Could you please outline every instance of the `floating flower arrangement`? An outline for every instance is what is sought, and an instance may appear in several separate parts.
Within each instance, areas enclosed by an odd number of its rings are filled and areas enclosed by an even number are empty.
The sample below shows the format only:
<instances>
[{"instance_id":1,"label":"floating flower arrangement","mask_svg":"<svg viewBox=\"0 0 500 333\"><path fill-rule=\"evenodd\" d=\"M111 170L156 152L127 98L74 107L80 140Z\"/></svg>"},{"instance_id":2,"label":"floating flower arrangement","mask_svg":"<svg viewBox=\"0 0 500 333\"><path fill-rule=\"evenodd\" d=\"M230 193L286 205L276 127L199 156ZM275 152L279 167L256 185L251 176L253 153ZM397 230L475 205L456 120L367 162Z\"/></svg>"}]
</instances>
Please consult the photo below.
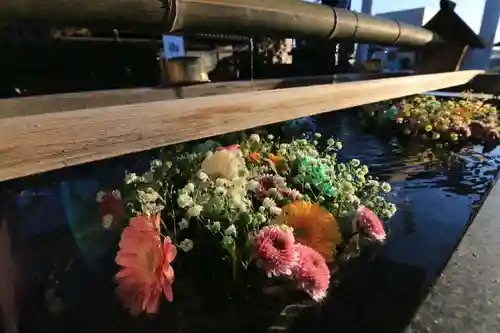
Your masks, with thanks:
<instances>
[{"instance_id":1,"label":"floating flower arrangement","mask_svg":"<svg viewBox=\"0 0 500 333\"><path fill-rule=\"evenodd\" d=\"M429 95L420 95L404 99L394 103L385 102L364 107L363 114L380 126L389 126L404 136L419 136L423 140L431 140L442 143L451 144L469 142L482 144L488 147L496 147L500 142L500 126L496 108L483 100L472 98L465 94L463 99L437 100L435 96Z\"/></svg>"},{"instance_id":2,"label":"floating flower arrangement","mask_svg":"<svg viewBox=\"0 0 500 333\"><path fill-rule=\"evenodd\" d=\"M360 245L384 243L387 236L384 221L389 221L396 211L395 205L385 200L385 194L391 191L390 185L372 178L368 173L368 168L355 159L344 162L337 160L337 153L342 147L341 142L332 139L322 140L320 133L315 133L308 139L295 139L287 143L281 143L271 135L252 134L237 144L222 147L212 140L194 147L186 146L164 151L160 157L151 161L151 168L142 175L127 173L123 191L100 192L97 198L101 204L100 213L103 229L123 230L116 259L119 270L116 276L118 296L122 303L133 315L158 313L162 299L172 302L185 297L180 287L199 277L206 277L197 288L213 293L217 293L210 281L224 281L223 285L254 285L253 291L271 282L292 288L318 302L324 300L327 295L333 270L339 267L346 256L347 249L360 249ZM123 219L123 210L115 204L122 199L128 215Z\"/></svg>"}]
</instances>

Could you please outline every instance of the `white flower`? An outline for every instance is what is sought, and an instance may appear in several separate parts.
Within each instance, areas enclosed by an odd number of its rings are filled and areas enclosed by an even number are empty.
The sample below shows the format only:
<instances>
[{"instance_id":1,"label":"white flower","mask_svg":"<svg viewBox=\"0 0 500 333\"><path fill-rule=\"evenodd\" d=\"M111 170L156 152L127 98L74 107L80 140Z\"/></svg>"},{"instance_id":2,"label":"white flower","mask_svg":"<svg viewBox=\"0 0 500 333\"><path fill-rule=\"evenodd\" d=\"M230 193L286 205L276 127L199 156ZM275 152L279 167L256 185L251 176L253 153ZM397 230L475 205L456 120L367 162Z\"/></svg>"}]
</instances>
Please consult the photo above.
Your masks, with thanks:
<instances>
[{"instance_id":1,"label":"white flower","mask_svg":"<svg viewBox=\"0 0 500 333\"><path fill-rule=\"evenodd\" d=\"M357 167L362 163L357 159L353 159L349 162L355 167Z\"/></svg>"},{"instance_id":2,"label":"white flower","mask_svg":"<svg viewBox=\"0 0 500 333\"><path fill-rule=\"evenodd\" d=\"M397 210L397 207L392 203L388 203L388 207L387 208L390 212L394 214Z\"/></svg>"},{"instance_id":3,"label":"white flower","mask_svg":"<svg viewBox=\"0 0 500 333\"><path fill-rule=\"evenodd\" d=\"M214 232L219 232L221 229L221 223L218 221L214 221L212 225L211 226L211 230Z\"/></svg>"},{"instance_id":4,"label":"white flower","mask_svg":"<svg viewBox=\"0 0 500 333\"><path fill-rule=\"evenodd\" d=\"M382 191L387 193L391 191L391 187L390 184L386 183L388 182L383 182L381 185L381 187Z\"/></svg>"},{"instance_id":5,"label":"white flower","mask_svg":"<svg viewBox=\"0 0 500 333\"><path fill-rule=\"evenodd\" d=\"M254 180L250 180L247 184L246 186L248 190L255 191L259 189L260 187L260 183L258 181Z\"/></svg>"},{"instance_id":6,"label":"white flower","mask_svg":"<svg viewBox=\"0 0 500 333\"><path fill-rule=\"evenodd\" d=\"M260 142L260 136L257 134L251 134L249 138L250 141L257 142L257 143Z\"/></svg>"},{"instance_id":7,"label":"white flower","mask_svg":"<svg viewBox=\"0 0 500 333\"><path fill-rule=\"evenodd\" d=\"M228 247L230 246L234 243L234 239L230 236L224 236L222 240L222 242L223 246Z\"/></svg>"},{"instance_id":8,"label":"white flower","mask_svg":"<svg viewBox=\"0 0 500 333\"><path fill-rule=\"evenodd\" d=\"M276 206L269 208L271 214L276 216L281 214L282 210L282 209Z\"/></svg>"},{"instance_id":9,"label":"white flower","mask_svg":"<svg viewBox=\"0 0 500 333\"><path fill-rule=\"evenodd\" d=\"M267 217L265 215L261 213L257 213L256 216L256 218L259 223L263 223L267 221Z\"/></svg>"},{"instance_id":10,"label":"white flower","mask_svg":"<svg viewBox=\"0 0 500 333\"><path fill-rule=\"evenodd\" d=\"M217 186L214 191L215 194L221 196L225 195L227 192L226 188L225 187Z\"/></svg>"},{"instance_id":11,"label":"white flower","mask_svg":"<svg viewBox=\"0 0 500 333\"><path fill-rule=\"evenodd\" d=\"M314 138L319 139L322 137L321 133L320 133L317 132L313 134Z\"/></svg>"},{"instance_id":12,"label":"white flower","mask_svg":"<svg viewBox=\"0 0 500 333\"><path fill-rule=\"evenodd\" d=\"M188 228L189 226L189 221L187 219L183 218L178 224L180 230L183 230Z\"/></svg>"},{"instance_id":13,"label":"white flower","mask_svg":"<svg viewBox=\"0 0 500 333\"><path fill-rule=\"evenodd\" d=\"M348 196L348 201L351 203L357 204L359 205L360 204L360 200L356 195L352 194Z\"/></svg>"},{"instance_id":14,"label":"white flower","mask_svg":"<svg viewBox=\"0 0 500 333\"><path fill-rule=\"evenodd\" d=\"M158 159L153 159L155 160L151 161L151 167L156 168L157 168L161 167L163 163L162 161Z\"/></svg>"},{"instance_id":15,"label":"white flower","mask_svg":"<svg viewBox=\"0 0 500 333\"><path fill-rule=\"evenodd\" d=\"M278 189L274 187L272 189L271 187L268 191L269 194L275 196L279 196L279 194L280 194Z\"/></svg>"},{"instance_id":16,"label":"white flower","mask_svg":"<svg viewBox=\"0 0 500 333\"><path fill-rule=\"evenodd\" d=\"M96 197L96 201L100 203L102 202L104 197L107 194L103 191L99 191L98 193L97 191Z\"/></svg>"},{"instance_id":17,"label":"white flower","mask_svg":"<svg viewBox=\"0 0 500 333\"><path fill-rule=\"evenodd\" d=\"M333 146L335 143L335 141L331 138L327 140L327 145L329 146Z\"/></svg>"},{"instance_id":18,"label":"white flower","mask_svg":"<svg viewBox=\"0 0 500 333\"><path fill-rule=\"evenodd\" d=\"M190 252L188 251L192 250L194 244L193 241L187 238L185 239L179 243L179 247L182 251L186 252Z\"/></svg>"},{"instance_id":19,"label":"white flower","mask_svg":"<svg viewBox=\"0 0 500 333\"><path fill-rule=\"evenodd\" d=\"M203 211L203 207L200 205L194 205L194 206L189 208L187 211L187 215L190 217L198 217L201 213Z\"/></svg>"},{"instance_id":20,"label":"white flower","mask_svg":"<svg viewBox=\"0 0 500 333\"><path fill-rule=\"evenodd\" d=\"M147 188L143 190L137 190L137 194L138 200L142 203L153 203L157 201L160 196L158 192L152 188Z\"/></svg>"},{"instance_id":21,"label":"white flower","mask_svg":"<svg viewBox=\"0 0 500 333\"><path fill-rule=\"evenodd\" d=\"M204 160L201 165L201 170L207 174L211 179L224 178L230 180L232 180L238 177L241 170L245 168L245 162L242 158L237 156L234 152L227 150L219 150L209 157Z\"/></svg>"},{"instance_id":22,"label":"white flower","mask_svg":"<svg viewBox=\"0 0 500 333\"><path fill-rule=\"evenodd\" d=\"M341 150L343 146L341 142L340 141L336 141L338 142L335 142L335 146L337 150Z\"/></svg>"},{"instance_id":23,"label":"white flower","mask_svg":"<svg viewBox=\"0 0 500 333\"><path fill-rule=\"evenodd\" d=\"M192 193L195 189L195 185L193 183L189 182L189 184L188 182L184 188L184 191L187 193Z\"/></svg>"},{"instance_id":24,"label":"white flower","mask_svg":"<svg viewBox=\"0 0 500 333\"><path fill-rule=\"evenodd\" d=\"M230 196L232 206L242 212L246 212L247 210L247 206L243 199L240 195L236 193L232 193L231 198Z\"/></svg>"},{"instance_id":25,"label":"white flower","mask_svg":"<svg viewBox=\"0 0 500 333\"><path fill-rule=\"evenodd\" d=\"M137 182L138 176L134 173L127 173L125 177L125 183L127 184L131 184L135 182L136 180Z\"/></svg>"},{"instance_id":26,"label":"white flower","mask_svg":"<svg viewBox=\"0 0 500 333\"><path fill-rule=\"evenodd\" d=\"M236 236L237 232L236 227L234 225L230 225L225 231L224 234L227 236Z\"/></svg>"},{"instance_id":27,"label":"white flower","mask_svg":"<svg viewBox=\"0 0 500 333\"><path fill-rule=\"evenodd\" d=\"M271 134L268 134L267 139L269 140L273 140L274 138L275 137Z\"/></svg>"},{"instance_id":28,"label":"white flower","mask_svg":"<svg viewBox=\"0 0 500 333\"><path fill-rule=\"evenodd\" d=\"M383 219L388 220L390 220L394 214L390 211L386 209L384 209L381 214Z\"/></svg>"},{"instance_id":29,"label":"white flower","mask_svg":"<svg viewBox=\"0 0 500 333\"><path fill-rule=\"evenodd\" d=\"M149 183L153 183L155 180L154 173L149 171L148 171L144 173L143 178L145 182Z\"/></svg>"},{"instance_id":30,"label":"white flower","mask_svg":"<svg viewBox=\"0 0 500 333\"><path fill-rule=\"evenodd\" d=\"M262 204L265 208L269 209L276 206L276 204L274 200L268 197L267 197L263 200Z\"/></svg>"},{"instance_id":31,"label":"white flower","mask_svg":"<svg viewBox=\"0 0 500 333\"><path fill-rule=\"evenodd\" d=\"M247 191L247 180L244 178L236 178L231 182L232 186L231 190L230 188L231 195L245 196Z\"/></svg>"},{"instance_id":32,"label":"white flower","mask_svg":"<svg viewBox=\"0 0 500 333\"><path fill-rule=\"evenodd\" d=\"M102 227L105 229L109 229L113 226L114 220L114 219L113 215L109 214L105 215L104 215L102 219Z\"/></svg>"},{"instance_id":33,"label":"white flower","mask_svg":"<svg viewBox=\"0 0 500 333\"><path fill-rule=\"evenodd\" d=\"M194 203L194 201L192 197L186 194L183 194L183 193L178 196L177 202L180 208L187 208L192 206Z\"/></svg>"},{"instance_id":34,"label":"white flower","mask_svg":"<svg viewBox=\"0 0 500 333\"><path fill-rule=\"evenodd\" d=\"M206 174L208 173L206 173L201 170L199 171L198 171L197 175L198 179L202 181L203 182L207 181L208 179L209 181L209 176Z\"/></svg>"},{"instance_id":35,"label":"white flower","mask_svg":"<svg viewBox=\"0 0 500 333\"><path fill-rule=\"evenodd\" d=\"M292 198L291 199L296 200L300 200L304 197L303 196L299 191L295 189L291 189L288 195Z\"/></svg>"}]
</instances>

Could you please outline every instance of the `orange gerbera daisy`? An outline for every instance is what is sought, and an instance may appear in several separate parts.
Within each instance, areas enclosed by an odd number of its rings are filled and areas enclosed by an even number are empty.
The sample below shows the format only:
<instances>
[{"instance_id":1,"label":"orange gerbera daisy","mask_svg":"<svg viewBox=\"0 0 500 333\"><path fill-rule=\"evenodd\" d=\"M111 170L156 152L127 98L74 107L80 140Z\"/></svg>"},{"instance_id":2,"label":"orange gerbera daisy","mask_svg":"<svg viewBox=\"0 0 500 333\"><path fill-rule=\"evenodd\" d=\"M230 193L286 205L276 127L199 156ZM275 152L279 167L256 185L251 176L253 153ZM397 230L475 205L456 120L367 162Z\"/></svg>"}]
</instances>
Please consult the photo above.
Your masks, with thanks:
<instances>
[{"instance_id":1,"label":"orange gerbera daisy","mask_svg":"<svg viewBox=\"0 0 500 333\"><path fill-rule=\"evenodd\" d=\"M154 313L158 312L161 293L170 301L173 301L172 285L174 280L174 272L170 264L176 256L176 248L167 237L162 243L158 231L159 217L140 215L133 218L123 232L119 246L120 248L116 257L116 263L121 266L121 270L117 273L116 278L119 283L117 290L118 296L133 315L137 315L141 312Z\"/></svg>"},{"instance_id":2,"label":"orange gerbera daisy","mask_svg":"<svg viewBox=\"0 0 500 333\"><path fill-rule=\"evenodd\" d=\"M332 263L336 247L341 241L341 234L337 223L333 216L325 209L317 204L314 204L303 200L299 200L282 207L282 213L274 221L274 223L281 224L286 224L294 229L295 238L298 243L308 246L312 248L322 255L327 263Z\"/></svg>"}]
</instances>

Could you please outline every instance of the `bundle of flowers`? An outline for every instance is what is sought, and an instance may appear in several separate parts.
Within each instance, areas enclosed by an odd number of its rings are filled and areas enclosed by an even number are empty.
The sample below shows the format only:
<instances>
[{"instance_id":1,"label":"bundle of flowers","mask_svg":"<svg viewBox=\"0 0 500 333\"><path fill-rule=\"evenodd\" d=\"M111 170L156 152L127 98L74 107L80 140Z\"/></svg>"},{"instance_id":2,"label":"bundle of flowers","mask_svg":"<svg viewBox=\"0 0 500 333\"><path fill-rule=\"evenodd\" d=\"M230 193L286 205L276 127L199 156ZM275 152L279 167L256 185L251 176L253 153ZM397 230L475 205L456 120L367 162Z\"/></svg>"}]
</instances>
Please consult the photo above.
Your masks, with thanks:
<instances>
[{"instance_id":1,"label":"bundle of flowers","mask_svg":"<svg viewBox=\"0 0 500 333\"><path fill-rule=\"evenodd\" d=\"M133 314L158 312L161 298L172 302L182 281L190 281L203 276L199 289L217 294L210 281L225 281L216 288L227 288L227 284L250 285L268 281L289 285L319 302L326 297L330 282L332 268L337 268L347 245L372 244L383 243L387 236L382 220L389 221L397 209L384 198L391 189L388 183L380 182L368 175L368 168L355 159L344 162L338 161L337 152L343 145L331 138L320 144L321 135L315 132L310 139L295 139L288 143L281 143L271 135L264 138L254 133L238 144L223 147L212 141L193 147L182 147L163 152L160 158L154 159L149 170L141 175L130 173L126 175L123 199L129 213L122 233L116 260L120 268L116 275L118 295L124 305ZM101 212L103 227L119 229L123 210L115 204L122 197L117 190L109 193L100 193L98 198L103 205Z\"/></svg>"},{"instance_id":2,"label":"bundle of flowers","mask_svg":"<svg viewBox=\"0 0 500 333\"><path fill-rule=\"evenodd\" d=\"M386 102L366 108L364 113L381 125L390 125L403 134L408 136L413 135L420 135L422 139L429 139L446 143L467 142L480 142L487 146L496 146L500 143L499 124L496 108L480 99L475 99L465 95L463 99L437 100L435 96L427 95L421 95L404 99L392 104Z\"/></svg>"}]
</instances>

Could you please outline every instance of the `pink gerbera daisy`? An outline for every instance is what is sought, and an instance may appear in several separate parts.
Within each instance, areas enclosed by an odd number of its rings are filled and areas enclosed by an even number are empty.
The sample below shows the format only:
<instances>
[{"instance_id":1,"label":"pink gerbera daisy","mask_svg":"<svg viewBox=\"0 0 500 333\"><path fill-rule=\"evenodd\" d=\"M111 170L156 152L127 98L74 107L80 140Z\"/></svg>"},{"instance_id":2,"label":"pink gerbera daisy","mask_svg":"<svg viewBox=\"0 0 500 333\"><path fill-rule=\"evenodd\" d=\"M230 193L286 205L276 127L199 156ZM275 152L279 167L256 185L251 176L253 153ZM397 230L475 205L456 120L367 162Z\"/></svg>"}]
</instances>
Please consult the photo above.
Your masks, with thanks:
<instances>
[{"instance_id":1,"label":"pink gerbera daisy","mask_svg":"<svg viewBox=\"0 0 500 333\"><path fill-rule=\"evenodd\" d=\"M386 239L386 234L383 223L373 211L366 207L362 205L360 205L357 210L354 219L354 224L356 228L366 233L370 237L375 240L379 242L384 242Z\"/></svg>"},{"instance_id":2,"label":"pink gerbera daisy","mask_svg":"<svg viewBox=\"0 0 500 333\"><path fill-rule=\"evenodd\" d=\"M306 292L316 301L321 301L326 297L330 279L330 271L322 255L310 247L299 244L294 245L295 252L298 254L298 263L292 270L292 276L298 287Z\"/></svg>"},{"instance_id":3,"label":"pink gerbera daisy","mask_svg":"<svg viewBox=\"0 0 500 333\"><path fill-rule=\"evenodd\" d=\"M252 242L254 254L257 260L257 265L264 270L269 277L275 276L290 275L292 267L297 263L297 255L294 250L294 244L295 240L292 232L287 226L267 226L258 232L253 238Z\"/></svg>"},{"instance_id":4,"label":"pink gerbera daisy","mask_svg":"<svg viewBox=\"0 0 500 333\"><path fill-rule=\"evenodd\" d=\"M130 223L123 231L116 260L117 264L121 266L121 270L117 273L116 278L119 283L117 290L117 295L134 316L143 311L150 313L158 313L160 298L162 292L169 301L173 301L172 285L174 280L174 272L170 264L176 256L176 247L171 243L169 238L160 239L158 227L159 218L140 215L131 219Z\"/></svg>"}]
</instances>

